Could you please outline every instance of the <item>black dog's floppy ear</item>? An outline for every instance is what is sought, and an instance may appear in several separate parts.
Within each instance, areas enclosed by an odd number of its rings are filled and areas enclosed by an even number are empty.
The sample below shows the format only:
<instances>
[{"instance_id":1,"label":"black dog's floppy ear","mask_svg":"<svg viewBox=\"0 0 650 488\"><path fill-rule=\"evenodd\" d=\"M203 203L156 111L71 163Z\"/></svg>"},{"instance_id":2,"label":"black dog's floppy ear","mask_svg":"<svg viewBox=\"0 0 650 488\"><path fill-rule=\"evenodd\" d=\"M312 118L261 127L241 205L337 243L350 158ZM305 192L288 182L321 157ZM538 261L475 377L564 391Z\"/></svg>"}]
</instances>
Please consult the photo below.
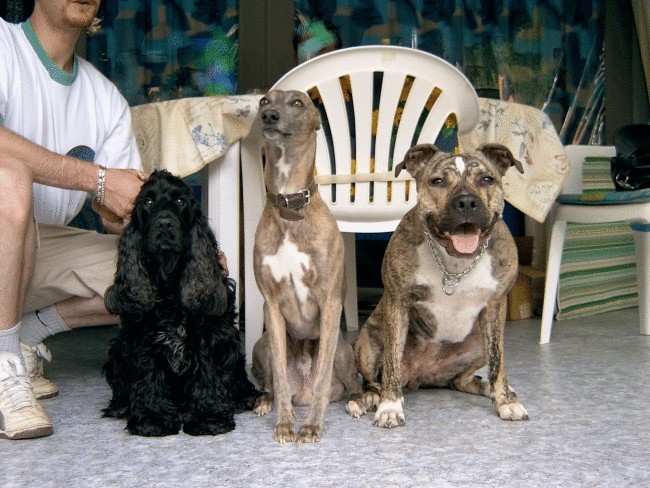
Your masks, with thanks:
<instances>
[{"instance_id":1,"label":"black dog's floppy ear","mask_svg":"<svg viewBox=\"0 0 650 488\"><path fill-rule=\"evenodd\" d=\"M155 303L156 288L149 278L143 264L144 260L141 255L141 235L132 222L127 227L120 238L118 246L117 268L113 284L106 291L104 300L107 309L112 315L140 315L152 309ZM132 218L137 218L134 210Z\"/></svg>"},{"instance_id":2,"label":"black dog's floppy ear","mask_svg":"<svg viewBox=\"0 0 650 488\"><path fill-rule=\"evenodd\" d=\"M198 203L194 203L197 207L194 211L195 215L191 231L191 248L181 280L180 291L183 305L192 310L213 315L222 315L228 308L227 291L222 281L218 258L218 247L214 236L205 218L200 212L198 208Z\"/></svg>"},{"instance_id":3,"label":"black dog's floppy ear","mask_svg":"<svg viewBox=\"0 0 650 488\"><path fill-rule=\"evenodd\" d=\"M405 169L409 172L411 176L415 178L417 174L436 153L440 152L440 149L434 145L430 144L420 144L410 148L404 157L404 160L397 165L394 170L395 174L395 177L398 177L401 171Z\"/></svg>"},{"instance_id":4,"label":"black dog's floppy ear","mask_svg":"<svg viewBox=\"0 0 650 488\"><path fill-rule=\"evenodd\" d=\"M524 169L520 161L514 158L510 150L506 146L499 144L493 144L491 143L482 145L476 150L481 153L498 167L502 175L512 166L515 166L520 173L524 174Z\"/></svg>"}]
</instances>

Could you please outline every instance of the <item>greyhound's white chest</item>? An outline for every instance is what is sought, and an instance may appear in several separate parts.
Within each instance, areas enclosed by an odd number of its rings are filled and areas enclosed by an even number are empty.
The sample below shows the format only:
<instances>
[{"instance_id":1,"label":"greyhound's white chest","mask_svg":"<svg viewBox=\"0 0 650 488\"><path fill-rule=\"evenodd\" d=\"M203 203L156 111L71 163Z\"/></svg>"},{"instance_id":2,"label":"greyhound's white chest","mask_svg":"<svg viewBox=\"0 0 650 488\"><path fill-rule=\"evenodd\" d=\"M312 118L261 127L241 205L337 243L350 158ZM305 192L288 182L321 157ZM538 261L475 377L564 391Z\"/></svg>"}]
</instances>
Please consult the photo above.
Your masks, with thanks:
<instances>
[{"instance_id":1,"label":"greyhound's white chest","mask_svg":"<svg viewBox=\"0 0 650 488\"><path fill-rule=\"evenodd\" d=\"M281 184L279 190L280 193L284 193L286 190L285 185L290 173L291 169L292 169L292 165L286 162L284 155L284 150L282 154L275 162L276 169L281 178Z\"/></svg>"},{"instance_id":2,"label":"greyhound's white chest","mask_svg":"<svg viewBox=\"0 0 650 488\"><path fill-rule=\"evenodd\" d=\"M418 248L419 265L415 276L417 284L431 287L433 299L419 303L420 306L426 308L430 314L435 317L436 325L434 342L461 342L471 331L478 315L485 306L488 299L493 296L497 289L498 283L492 276L492 260L488 253L484 255L470 273L462 278L453 294L447 295L442 289L442 273L435 262L426 242ZM468 259L467 264L461 269L449 269L448 271L461 272L470 264Z\"/></svg>"},{"instance_id":3,"label":"greyhound's white chest","mask_svg":"<svg viewBox=\"0 0 650 488\"><path fill-rule=\"evenodd\" d=\"M268 267L274 280L278 283L285 279L295 288L296 295L301 302L305 302L308 297L310 291L303 281L303 277L310 267L310 258L308 254L300 251L295 243L290 240L288 236L286 236L274 255L268 255L263 257L262 264Z\"/></svg>"}]
</instances>

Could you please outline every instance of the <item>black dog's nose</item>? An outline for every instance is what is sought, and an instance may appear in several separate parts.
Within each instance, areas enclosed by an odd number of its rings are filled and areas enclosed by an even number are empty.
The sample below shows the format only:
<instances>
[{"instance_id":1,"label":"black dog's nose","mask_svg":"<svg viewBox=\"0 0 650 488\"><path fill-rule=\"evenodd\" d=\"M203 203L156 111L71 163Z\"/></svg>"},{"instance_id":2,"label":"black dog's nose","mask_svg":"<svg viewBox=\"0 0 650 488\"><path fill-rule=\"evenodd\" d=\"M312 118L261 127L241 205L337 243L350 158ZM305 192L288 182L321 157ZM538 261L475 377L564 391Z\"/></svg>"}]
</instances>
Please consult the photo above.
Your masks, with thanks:
<instances>
[{"instance_id":1,"label":"black dog's nose","mask_svg":"<svg viewBox=\"0 0 650 488\"><path fill-rule=\"evenodd\" d=\"M261 118L263 123L268 124L275 124L279 121L280 117L280 113L277 110L273 109L267 109L262 113Z\"/></svg>"},{"instance_id":2,"label":"black dog's nose","mask_svg":"<svg viewBox=\"0 0 650 488\"><path fill-rule=\"evenodd\" d=\"M169 231L175 228L176 225L174 219L170 218L161 218L156 221L156 228L160 231Z\"/></svg>"},{"instance_id":3,"label":"black dog's nose","mask_svg":"<svg viewBox=\"0 0 650 488\"><path fill-rule=\"evenodd\" d=\"M477 196L469 194L460 194L453 197L452 204L453 208L463 215L468 216L479 208L479 200Z\"/></svg>"}]
</instances>

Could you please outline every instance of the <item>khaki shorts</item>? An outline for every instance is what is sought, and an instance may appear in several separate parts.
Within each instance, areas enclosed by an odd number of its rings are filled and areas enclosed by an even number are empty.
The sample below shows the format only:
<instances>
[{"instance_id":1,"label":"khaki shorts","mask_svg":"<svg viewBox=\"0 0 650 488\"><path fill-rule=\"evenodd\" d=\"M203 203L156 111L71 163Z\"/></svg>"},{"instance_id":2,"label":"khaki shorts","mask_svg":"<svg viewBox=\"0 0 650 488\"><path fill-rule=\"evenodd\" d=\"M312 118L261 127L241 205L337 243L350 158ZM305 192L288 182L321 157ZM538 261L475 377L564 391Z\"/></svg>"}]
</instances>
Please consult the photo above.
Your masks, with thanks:
<instances>
[{"instance_id":1,"label":"khaki shorts","mask_svg":"<svg viewBox=\"0 0 650 488\"><path fill-rule=\"evenodd\" d=\"M102 234L96 232L69 227L46 225L38 225L38 240L34 272L30 288L26 298L24 313L45 307L74 296L89 298L99 295L104 296L106 288L112 284L116 268L117 246L119 236Z\"/></svg>"}]
</instances>

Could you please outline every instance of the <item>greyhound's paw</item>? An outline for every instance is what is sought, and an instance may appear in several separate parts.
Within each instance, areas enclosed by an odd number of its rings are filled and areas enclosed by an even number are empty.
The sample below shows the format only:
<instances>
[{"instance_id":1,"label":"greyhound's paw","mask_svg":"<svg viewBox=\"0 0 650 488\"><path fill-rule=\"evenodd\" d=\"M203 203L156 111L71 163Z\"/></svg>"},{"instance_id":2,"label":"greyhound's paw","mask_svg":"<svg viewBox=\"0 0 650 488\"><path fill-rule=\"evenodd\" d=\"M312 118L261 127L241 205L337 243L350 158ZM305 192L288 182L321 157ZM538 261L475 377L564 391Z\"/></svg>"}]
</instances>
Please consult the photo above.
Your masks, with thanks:
<instances>
[{"instance_id":1,"label":"greyhound's paw","mask_svg":"<svg viewBox=\"0 0 650 488\"><path fill-rule=\"evenodd\" d=\"M358 418L365 414L367 410L365 405L361 399L350 399L346 405L346 410L350 416L354 418Z\"/></svg>"},{"instance_id":2,"label":"greyhound's paw","mask_svg":"<svg viewBox=\"0 0 650 488\"><path fill-rule=\"evenodd\" d=\"M278 423L275 427L275 440L281 444L285 444L288 442L294 442L296 439L296 435L294 429L294 424L290 422L284 423Z\"/></svg>"},{"instance_id":3,"label":"greyhound's paw","mask_svg":"<svg viewBox=\"0 0 650 488\"><path fill-rule=\"evenodd\" d=\"M322 427L315 425L303 425L300 429L297 436L296 441L299 445L304 442L314 443L320 441L321 436L322 432Z\"/></svg>"},{"instance_id":4,"label":"greyhound's paw","mask_svg":"<svg viewBox=\"0 0 650 488\"><path fill-rule=\"evenodd\" d=\"M403 397L395 401L385 401L380 403L375 414L373 422L374 426L389 428L406 425L405 419L403 411Z\"/></svg>"},{"instance_id":5,"label":"greyhound's paw","mask_svg":"<svg viewBox=\"0 0 650 488\"><path fill-rule=\"evenodd\" d=\"M519 401L515 401L510 403L504 404L497 407L499 415L502 420L510 420L514 421L521 420L529 420L529 417L527 411Z\"/></svg>"},{"instance_id":6,"label":"greyhound's paw","mask_svg":"<svg viewBox=\"0 0 650 488\"><path fill-rule=\"evenodd\" d=\"M258 416L266 415L271 412L273 404L273 400L271 396L268 392L264 392L258 397L256 401L253 409L253 413Z\"/></svg>"}]
</instances>

